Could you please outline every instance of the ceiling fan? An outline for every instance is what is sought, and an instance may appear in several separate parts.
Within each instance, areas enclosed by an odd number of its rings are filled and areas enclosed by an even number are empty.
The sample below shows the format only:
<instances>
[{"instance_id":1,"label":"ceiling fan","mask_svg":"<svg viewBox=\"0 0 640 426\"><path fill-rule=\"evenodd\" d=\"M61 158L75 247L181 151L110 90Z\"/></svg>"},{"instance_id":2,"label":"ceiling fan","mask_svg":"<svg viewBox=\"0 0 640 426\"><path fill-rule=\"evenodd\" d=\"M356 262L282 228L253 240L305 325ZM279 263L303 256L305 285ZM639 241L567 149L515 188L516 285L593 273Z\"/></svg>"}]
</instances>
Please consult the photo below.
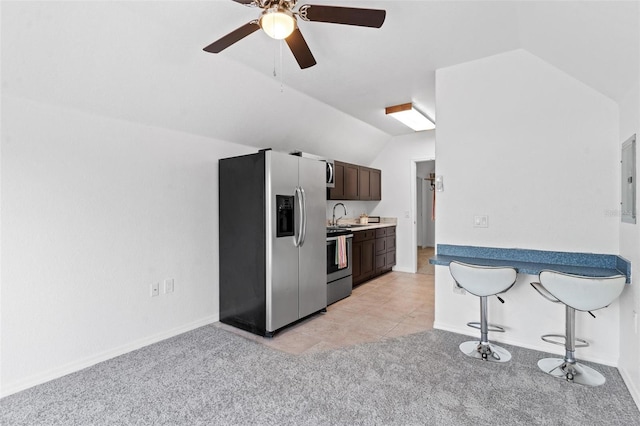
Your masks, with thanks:
<instances>
[{"instance_id":1,"label":"ceiling fan","mask_svg":"<svg viewBox=\"0 0 640 426\"><path fill-rule=\"evenodd\" d=\"M261 28L271 37L275 39L284 39L292 52L299 65L303 69L313 66L316 62L297 24L297 18L307 21L332 23L376 28L380 28L385 20L386 10L330 6L305 4L299 7L297 11L293 10L296 5L297 0L232 0L238 3L251 7L257 7L262 9L260 17L240 27L204 48L205 52L218 53Z\"/></svg>"}]
</instances>

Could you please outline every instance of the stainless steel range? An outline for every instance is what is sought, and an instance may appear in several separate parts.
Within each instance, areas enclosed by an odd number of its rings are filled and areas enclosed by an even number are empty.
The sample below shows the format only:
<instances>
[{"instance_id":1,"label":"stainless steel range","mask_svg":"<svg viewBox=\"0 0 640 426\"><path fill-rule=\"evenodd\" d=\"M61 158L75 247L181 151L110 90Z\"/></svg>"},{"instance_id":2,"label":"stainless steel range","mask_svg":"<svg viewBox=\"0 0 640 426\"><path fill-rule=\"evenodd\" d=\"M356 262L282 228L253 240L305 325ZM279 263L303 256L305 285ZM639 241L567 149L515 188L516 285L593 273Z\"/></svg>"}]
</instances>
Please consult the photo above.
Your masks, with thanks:
<instances>
[{"instance_id":1,"label":"stainless steel range","mask_svg":"<svg viewBox=\"0 0 640 426\"><path fill-rule=\"evenodd\" d=\"M327 228L327 235L327 306L350 295L352 291L352 245L353 235L348 229L332 228ZM337 254L339 247L339 241L341 237L344 237L346 248L346 264L340 265Z\"/></svg>"}]
</instances>

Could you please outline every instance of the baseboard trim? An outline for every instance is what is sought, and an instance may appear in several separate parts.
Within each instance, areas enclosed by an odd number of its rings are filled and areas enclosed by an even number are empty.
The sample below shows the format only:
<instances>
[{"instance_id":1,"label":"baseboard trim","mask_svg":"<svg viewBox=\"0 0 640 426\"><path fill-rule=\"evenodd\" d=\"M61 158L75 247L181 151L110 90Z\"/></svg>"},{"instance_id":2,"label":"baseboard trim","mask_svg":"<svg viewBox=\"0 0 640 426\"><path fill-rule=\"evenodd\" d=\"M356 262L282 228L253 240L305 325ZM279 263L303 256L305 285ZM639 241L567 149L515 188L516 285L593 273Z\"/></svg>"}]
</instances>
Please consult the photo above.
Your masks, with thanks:
<instances>
[{"instance_id":1,"label":"baseboard trim","mask_svg":"<svg viewBox=\"0 0 640 426\"><path fill-rule=\"evenodd\" d=\"M415 271L408 268L394 266L392 269L393 271L397 272L414 273L415 273Z\"/></svg>"},{"instance_id":2,"label":"baseboard trim","mask_svg":"<svg viewBox=\"0 0 640 426\"><path fill-rule=\"evenodd\" d=\"M528 349L559 355L560 357L564 356L564 349L557 349L553 346L542 343L540 344L532 344L529 342L525 342L514 339L505 338L500 335L500 333L490 335L490 340ZM477 333L470 332L468 327L460 327L452 326L434 321L434 328L441 330L478 338L479 334L479 330ZM618 368L617 360L604 359L586 355L587 356L580 356L579 359L607 366Z\"/></svg>"},{"instance_id":3,"label":"baseboard trim","mask_svg":"<svg viewBox=\"0 0 640 426\"><path fill-rule=\"evenodd\" d=\"M0 398L2 398L21 391L81 370L102 362L141 348L198 328L204 326L217 322L220 316L216 314L150 336L135 341L76 361L71 362L64 365L26 378L13 383L3 384L0 390Z\"/></svg>"},{"instance_id":4,"label":"baseboard trim","mask_svg":"<svg viewBox=\"0 0 640 426\"><path fill-rule=\"evenodd\" d=\"M631 376L625 368L619 368L618 369L622 377L625 384L638 408L640 411L640 390L638 386L639 384L635 383Z\"/></svg>"}]
</instances>

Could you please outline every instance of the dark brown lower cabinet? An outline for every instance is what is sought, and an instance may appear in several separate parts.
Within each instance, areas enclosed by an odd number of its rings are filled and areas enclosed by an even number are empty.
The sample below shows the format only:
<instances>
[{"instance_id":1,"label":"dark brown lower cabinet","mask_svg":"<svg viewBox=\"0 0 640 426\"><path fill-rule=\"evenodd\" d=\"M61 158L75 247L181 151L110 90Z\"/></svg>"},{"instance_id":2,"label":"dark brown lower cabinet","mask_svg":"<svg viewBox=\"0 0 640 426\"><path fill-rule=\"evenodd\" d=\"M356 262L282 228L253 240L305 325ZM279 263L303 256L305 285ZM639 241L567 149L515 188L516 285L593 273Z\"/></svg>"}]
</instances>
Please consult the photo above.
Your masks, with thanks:
<instances>
[{"instance_id":1,"label":"dark brown lower cabinet","mask_svg":"<svg viewBox=\"0 0 640 426\"><path fill-rule=\"evenodd\" d=\"M390 271L392 267L396 262L395 239L395 227L386 227L369 230L358 231L354 232L352 255L353 274L352 279L354 285L364 282L383 273Z\"/></svg>"},{"instance_id":2,"label":"dark brown lower cabinet","mask_svg":"<svg viewBox=\"0 0 640 426\"><path fill-rule=\"evenodd\" d=\"M375 230L364 230L352 233L354 234L352 249L352 263L353 267L352 272L352 280L354 284L366 281L372 277L375 271L374 254L375 256Z\"/></svg>"},{"instance_id":3,"label":"dark brown lower cabinet","mask_svg":"<svg viewBox=\"0 0 640 426\"><path fill-rule=\"evenodd\" d=\"M376 228L376 274L381 274L390 271L396 262L395 235L396 228L394 227Z\"/></svg>"},{"instance_id":4,"label":"dark brown lower cabinet","mask_svg":"<svg viewBox=\"0 0 640 426\"><path fill-rule=\"evenodd\" d=\"M356 284L356 281L362 277L361 267L362 249L362 242L352 242L352 282ZM355 238L356 233L354 233Z\"/></svg>"}]
</instances>

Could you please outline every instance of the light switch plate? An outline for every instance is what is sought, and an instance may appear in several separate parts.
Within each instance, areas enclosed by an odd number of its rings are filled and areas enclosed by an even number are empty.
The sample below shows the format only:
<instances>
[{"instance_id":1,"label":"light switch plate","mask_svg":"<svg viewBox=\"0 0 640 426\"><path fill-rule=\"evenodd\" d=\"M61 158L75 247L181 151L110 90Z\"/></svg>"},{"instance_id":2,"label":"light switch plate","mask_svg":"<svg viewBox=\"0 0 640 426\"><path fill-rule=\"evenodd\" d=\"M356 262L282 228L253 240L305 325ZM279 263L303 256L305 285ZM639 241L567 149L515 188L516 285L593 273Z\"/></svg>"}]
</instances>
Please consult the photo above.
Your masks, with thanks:
<instances>
[{"instance_id":1,"label":"light switch plate","mask_svg":"<svg viewBox=\"0 0 640 426\"><path fill-rule=\"evenodd\" d=\"M486 215L477 215L475 216L474 217L474 227L479 228L487 228L489 227L488 222L488 216Z\"/></svg>"},{"instance_id":2,"label":"light switch plate","mask_svg":"<svg viewBox=\"0 0 640 426\"><path fill-rule=\"evenodd\" d=\"M172 293L174 290L174 280L172 279L165 279L164 282L165 295L167 293Z\"/></svg>"}]
</instances>

